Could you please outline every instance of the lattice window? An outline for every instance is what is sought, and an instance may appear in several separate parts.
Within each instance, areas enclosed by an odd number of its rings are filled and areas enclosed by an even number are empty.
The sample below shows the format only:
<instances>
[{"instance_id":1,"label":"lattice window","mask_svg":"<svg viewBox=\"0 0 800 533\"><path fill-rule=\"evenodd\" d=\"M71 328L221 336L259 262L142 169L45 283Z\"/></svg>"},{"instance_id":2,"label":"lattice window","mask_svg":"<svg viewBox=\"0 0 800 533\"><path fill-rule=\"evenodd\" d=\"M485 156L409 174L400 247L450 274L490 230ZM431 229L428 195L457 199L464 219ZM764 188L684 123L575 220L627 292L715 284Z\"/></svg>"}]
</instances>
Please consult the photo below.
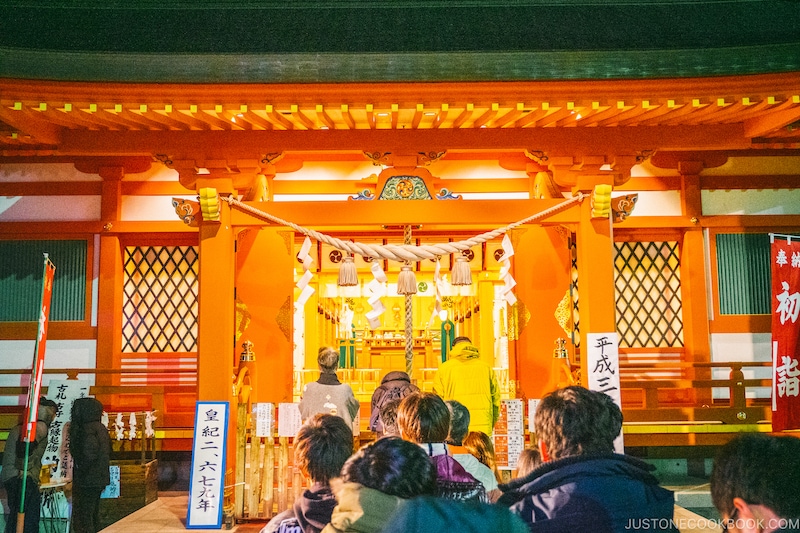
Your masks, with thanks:
<instances>
[{"instance_id":1,"label":"lattice window","mask_svg":"<svg viewBox=\"0 0 800 533\"><path fill-rule=\"evenodd\" d=\"M580 346L579 294L578 287L578 271L577 248L575 235L571 233L569 244L571 259L571 263L570 274L571 278L570 285L570 290L572 301L573 326L572 341L576 348Z\"/></svg>"},{"instance_id":2,"label":"lattice window","mask_svg":"<svg viewBox=\"0 0 800 533\"><path fill-rule=\"evenodd\" d=\"M615 285L617 329L620 336L620 347L683 347L683 335L679 248L679 243L675 241L658 242L615 242Z\"/></svg>"},{"instance_id":3,"label":"lattice window","mask_svg":"<svg viewBox=\"0 0 800 533\"><path fill-rule=\"evenodd\" d=\"M198 307L197 303L198 283L198 256L196 248L191 246L145 246L141 247L127 247L124 253L123 268L124 272L122 346L122 352L196 352Z\"/></svg>"}]
</instances>

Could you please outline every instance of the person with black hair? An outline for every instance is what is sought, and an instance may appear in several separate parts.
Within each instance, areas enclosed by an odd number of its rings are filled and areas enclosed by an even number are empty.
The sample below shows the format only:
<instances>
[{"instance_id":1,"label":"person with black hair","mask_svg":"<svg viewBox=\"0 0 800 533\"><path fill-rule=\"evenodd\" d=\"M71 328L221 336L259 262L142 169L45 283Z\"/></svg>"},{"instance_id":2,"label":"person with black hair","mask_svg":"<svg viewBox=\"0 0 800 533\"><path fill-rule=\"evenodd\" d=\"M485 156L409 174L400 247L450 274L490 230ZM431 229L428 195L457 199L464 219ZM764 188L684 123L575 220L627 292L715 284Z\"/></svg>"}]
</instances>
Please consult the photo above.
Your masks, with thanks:
<instances>
[{"instance_id":1,"label":"person with black hair","mask_svg":"<svg viewBox=\"0 0 800 533\"><path fill-rule=\"evenodd\" d=\"M311 417L299 430L294 440L294 460L301 473L311 481L311 486L302 493L294 503L292 509L284 511L272 518L261 531L261 533L292 533L296 532L311 533L319 533L330 520L336 501L330 486L331 480L339 475L344 464L353 452L353 438L352 431L343 419L337 416L328 414L318 414Z\"/></svg>"},{"instance_id":2,"label":"person with black hair","mask_svg":"<svg viewBox=\"0 0 800 533\"><path fill-rule=\"evenodd\" d=\"M677 532L673 522L674 496L672 492L659 486L658 481L651 473L653 466L632 457L614 453L614 441L621 431L623 418L621 410L608 395L576 386L570 386L551 392L543 397L536 410L534 425L543 464L524 477L499 486L503 494L496 503L508 506L535 532L592 531L598 533L618 533L643 529Z\"/></svg>"},{"instance_id":3,"label":"person with black hair","mask_svg":"<svg viewBox=\"0 0 800 533\"><path fill-rule=\"evenodd\" d=\"M404 500L423 495L433 495L436 491L436 470L428 456L419 446L396 437L385 437L366 445L345 462L341 472L341 479L333 484L338 503L333 512L330 522L321 533L377 533L382 530L389 518Z\"/></svg>"},{"instance_id":4,"label":"person with black hair","mask_svg":"<svg viewBox=\"0 0 800 533\"><path fill-rule=\"evenodd\" d=\"M739 435L721 448L715 458L710 480L710 487L713 504L718 510L727 530L748 533L795 532L800 531L800 439L792 436L781 436L750 433Z\"/></svg>"},{"instance_id":5,"label":"person with black hair","mask_svg":"<svg viewBox=\"0 0 800 533\"><path fill-rule=\"evenodd\" d=\"M470 413L464 405L454 400L449 400L445 402L451 415L450 429L447 442L450 455L469 473L482 483L488 495L497 489L498 481L493 470L474 456L464 442L469 433Z\"/></svg>"},{"instance_id":6,"label":"person with black hair","mask_svg":"<svg viewBox=\"0 0 800 533\"><path fill-rule=\"evenodd\" d=\"M29 444L21 440L22 420L9 431L3 454L1 478L7 494L9 513L5 529L5 533L16 533L17 529L18 514L21 510L24 514L23 533L39 533L41 496L39 489L42 460L48 444L48 433L50 424L55 418L57 411L57 403L42 396L39 401L37 421L34 436ZM23 497L23 480L25 485L23 510L19 508ZM24 467L27 454L27 471Z\"/></svg>"},{"instance_id":7,"label":"person with black hair","mask_svg":"<svg viewBox=\"0 0 800 533\"><path fill-rule=\"evenodd\" d=\"M444 401L436 394L425 392L414 392L402 400L398 409L398 425L402 438L418 445L428 454L436 469L437 496L444 498L486 502L487 498L485 487L457 461L450 455L446 441L450 431L450 413Z\"/></svg>"},{"instance_id":8,"label":"person with black hair","mask_svg":"<svg viewBox=\"0 0 800 533\"><path fill-rule=\"evenodd\" d=\"M491 436L495 424L499 418L500 408L500 391L497 379L491 364L481 357L478 349L468 337L460 336L454 339L453 346L448 355L448 360L441 364L434 379L433 391L444 400L456 400L466 406L471 415L469 431L479 431Z\"/></svg>"},{"instance_id":9,"label":"person with black hair","mask_svg":"<svg viewBox=\"0 0 800 533\"><path fill-rule=\"evenodd\" d=\"M73 458L72 533L95 533L101 529L99 513L100 496L104 489L110 482L110 459L111 445L108 430L101 422L103 407L102 403L94 398L85 397L77 399L73 402L68 432L69 442L69 450Z\"/></svg>"}]
</instances>

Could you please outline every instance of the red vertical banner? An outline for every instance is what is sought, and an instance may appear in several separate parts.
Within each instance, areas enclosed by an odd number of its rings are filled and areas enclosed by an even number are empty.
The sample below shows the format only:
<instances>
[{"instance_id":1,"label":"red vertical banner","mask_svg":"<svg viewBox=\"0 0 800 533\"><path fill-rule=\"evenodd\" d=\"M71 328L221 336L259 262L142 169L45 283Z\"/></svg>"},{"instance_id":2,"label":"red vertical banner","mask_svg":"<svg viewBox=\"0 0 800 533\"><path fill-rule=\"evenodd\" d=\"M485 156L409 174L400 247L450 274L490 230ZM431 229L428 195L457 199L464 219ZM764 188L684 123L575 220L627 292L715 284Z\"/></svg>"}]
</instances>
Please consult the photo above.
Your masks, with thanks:
<instances>
[{"instance_id":1,"label":"red vertical banner","mask_svg":"<svg viewBox=\"0 0 800 533\"><path fill-rule=\"evenodd\" d=\"M771 242L772 300L772 348L773 370L772 405L772 431L780 431L800 428L800 346L798 346L798 335L800 328L800 237L770 235Z\"/></svg>"},{"instance_id":2,"label":"red vertical banner","mask_svg":"<svg viewBox=\"0 0 800 533\"><path fill-rule=\"evenodd\" d=\"M46 346L48 322L49 318L55 265L49 259L48 254L44 254L44 269L43 284L37 336L35 346L33 364L26 409L26 423L22 431L21 440L29 442L35 438L35 431L38 414L38 401L42 383Z\"/></svg>"}]
</instances>

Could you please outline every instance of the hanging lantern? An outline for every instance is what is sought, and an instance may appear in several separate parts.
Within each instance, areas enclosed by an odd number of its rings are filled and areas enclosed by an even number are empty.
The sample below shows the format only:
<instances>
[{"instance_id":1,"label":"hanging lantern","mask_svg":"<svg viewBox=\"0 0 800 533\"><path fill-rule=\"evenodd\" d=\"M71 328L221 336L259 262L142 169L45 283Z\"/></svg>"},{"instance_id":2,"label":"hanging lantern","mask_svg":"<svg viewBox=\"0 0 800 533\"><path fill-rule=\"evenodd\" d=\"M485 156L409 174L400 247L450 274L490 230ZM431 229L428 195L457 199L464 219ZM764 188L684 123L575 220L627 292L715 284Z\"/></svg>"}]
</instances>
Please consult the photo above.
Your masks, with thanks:
<instances>
[{"instance_id":1,"label":"hanging lantern","mask_svg":"<svg viewBox=\"0 0 800 533\"><path fill-rule=\"evenodd\" d=\"M472 280L471 271L469 265L469 260L465 255L460 255L455 258L455 263L452 270L452 285L472 285Z\"/></svg>"},{"instance_id":2,"label":"hanging lantern","mask_svg":"<svg viewBox=\"0 0 800 533\"><path fill-rule=\"evenodd\" d=\"M399 295L412 295L417 293L417 281L411 265L409 264L404 264L401 268L398 278L397 291Z\"/></svg>"},{"instance_id":3,"label":"hanging lantern","mask_svg":"<svg viewBox=\"0 0 800 533\"><path fill-rule=\"evenodd\" d=\"M350 254L344 257L340 266L337 284L339 286L354 286L358 284L357 272L353 257Z\"/></svg>"}]
</instances>

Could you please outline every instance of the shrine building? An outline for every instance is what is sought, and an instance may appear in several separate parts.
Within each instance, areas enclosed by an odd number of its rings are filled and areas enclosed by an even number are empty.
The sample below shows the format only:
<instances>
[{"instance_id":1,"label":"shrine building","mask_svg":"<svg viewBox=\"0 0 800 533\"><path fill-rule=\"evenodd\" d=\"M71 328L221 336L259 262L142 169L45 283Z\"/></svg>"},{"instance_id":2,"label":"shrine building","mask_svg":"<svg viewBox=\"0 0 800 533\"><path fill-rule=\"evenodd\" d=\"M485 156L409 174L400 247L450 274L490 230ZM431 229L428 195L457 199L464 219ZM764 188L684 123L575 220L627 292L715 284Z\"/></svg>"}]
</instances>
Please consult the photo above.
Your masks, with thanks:
<instances>
[{"instance_id":1,"label":"shrine building","mask_svg":"<svg viewBox=\"0 0 800 533\"><path fill-rule=\"evenodd\" d=\"M522 399L527 433L529 401L570 382L589 386L598 338L611 339L618 357L612 382L624 414L623 438L627 452L647 458L679 458L691 474L707 475L713 449L741 431L770 432L772 384L770 234L800 235L800 3L783 1L733 2L561 1L481 2L278 2L273 0L199 3L185 1L11 2L0 6L0 409L8 421L25 402L39 317L42 253L56 265L43 381L83 379L111 413L155 412L154 454L190 455L196 402L228 402L227 463L237 488L237 513L245 513L245 449L254 444L256 406L297 403L305 384L318 378L317 349L327 345L341 351L339 379L350 384L362 406L356 434L368 441L369 399L387 371L404 370L427 391L454 335L468 335L495 369L504 399Z\"/></svg>"}]
</instances>

